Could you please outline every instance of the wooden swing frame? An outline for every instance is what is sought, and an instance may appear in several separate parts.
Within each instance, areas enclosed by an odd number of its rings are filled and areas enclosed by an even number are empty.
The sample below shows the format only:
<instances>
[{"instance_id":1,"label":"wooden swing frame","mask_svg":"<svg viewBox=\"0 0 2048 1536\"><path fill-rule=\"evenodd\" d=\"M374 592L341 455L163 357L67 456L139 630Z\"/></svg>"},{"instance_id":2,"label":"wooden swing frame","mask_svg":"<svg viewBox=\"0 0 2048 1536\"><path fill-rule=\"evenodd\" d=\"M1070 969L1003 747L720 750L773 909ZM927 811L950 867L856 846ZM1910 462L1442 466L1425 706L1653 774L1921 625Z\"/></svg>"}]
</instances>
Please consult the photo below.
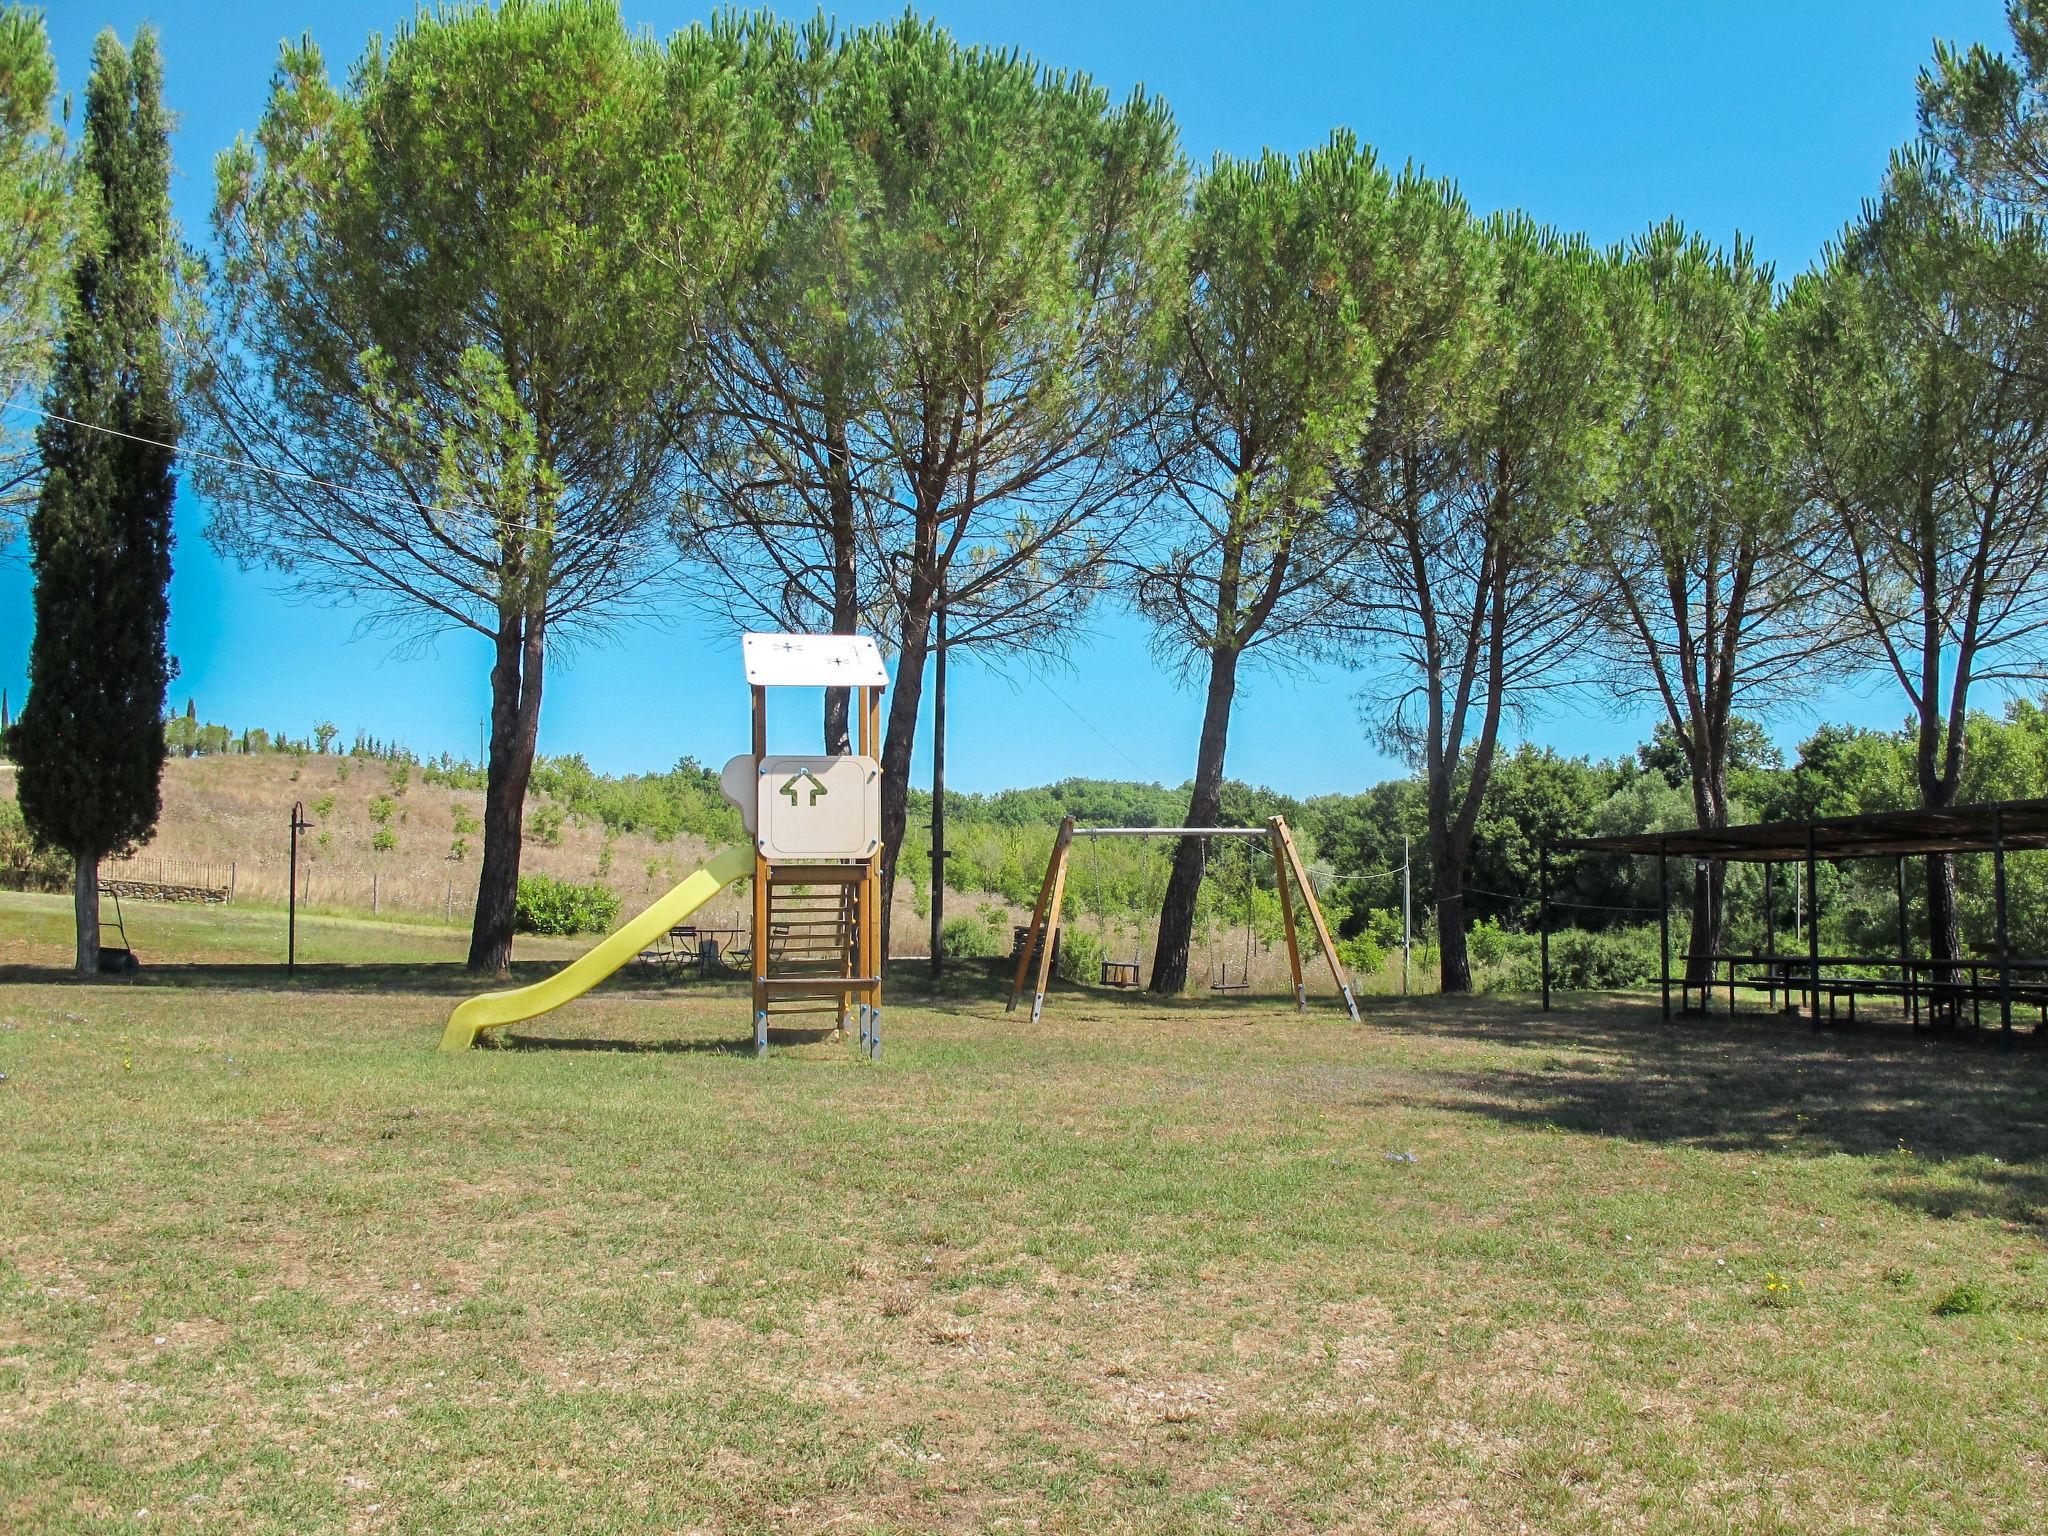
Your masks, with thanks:
<instances>
[{"instance_id":1,"label":"wooden swing frame","mask_svg":"<svg viewBox=\"0 0 2048 1536\"><path fill-rule=\"evenodd\" d=\"M1037 1023L1041 1017L1061 922L1060 914L1073 846L1077 840L1116 836L1192 838L1245 837L1269 839L1297 1012L1306 1012L1306 988L1299 940L1295 930L1294 903L1296 895L1309 916L1322 953L1349 1017L1356 1023L1360 1016L1353 985L1342 963L1284 817L1274 816L1262 827L1122 827L1080 828L1070 816L1062 820L1021 949L1006 1011L1015 1012L1029 977L1032 981L1031 1021Z\"/></svg>"}]
</instances>

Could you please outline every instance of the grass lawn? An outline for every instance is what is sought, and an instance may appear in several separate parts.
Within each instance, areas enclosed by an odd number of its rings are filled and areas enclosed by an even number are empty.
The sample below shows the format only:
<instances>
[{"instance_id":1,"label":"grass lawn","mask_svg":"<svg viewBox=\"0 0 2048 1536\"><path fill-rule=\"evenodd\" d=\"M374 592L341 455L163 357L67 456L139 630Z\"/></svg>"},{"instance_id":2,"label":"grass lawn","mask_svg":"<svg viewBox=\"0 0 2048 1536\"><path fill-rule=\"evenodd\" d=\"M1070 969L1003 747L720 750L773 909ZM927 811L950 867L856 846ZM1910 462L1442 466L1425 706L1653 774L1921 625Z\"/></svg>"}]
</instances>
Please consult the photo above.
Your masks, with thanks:
<instances>
[{"instance_id":1,"label":"grass lawn","mask_svg":"<svg viewBox=\"0 0 2048 1536\"><path fill-rule=\"evenodd\" d=\"M302 976L283 981L275 914L152 914L146 972L132 984L65 981L63 902L0 896L0 1531L458 1532L755 1531L2035 1532L2048 1497L2048 1053L1921 1039L1891 1025L1824 1037L1762 1018L1663 1026L1640 1000L1589 1000L1545 1018L1523 1002L1371 999L1363 1026L1258 1000L1178 1004L1062 991L1036 1029L1003 1014L1000 983L896 984L881 1066L835 1040L796 1040L755 1061L740 988L626 984L531 1027L562 1042L644 1048L432 1051L459 982L459 934L314 923Z\"/></svg>"}]
</instances>

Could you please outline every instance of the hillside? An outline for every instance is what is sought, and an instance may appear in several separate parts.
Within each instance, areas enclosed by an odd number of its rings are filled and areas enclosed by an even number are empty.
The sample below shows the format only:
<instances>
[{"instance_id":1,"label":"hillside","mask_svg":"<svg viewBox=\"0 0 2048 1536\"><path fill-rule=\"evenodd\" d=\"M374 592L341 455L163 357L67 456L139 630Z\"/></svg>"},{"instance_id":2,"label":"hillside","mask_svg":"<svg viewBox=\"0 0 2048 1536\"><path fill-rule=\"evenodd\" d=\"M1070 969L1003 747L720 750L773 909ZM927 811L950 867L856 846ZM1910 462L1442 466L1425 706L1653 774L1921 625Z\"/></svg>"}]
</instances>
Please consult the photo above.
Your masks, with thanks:
<instances>
[{"instance_id":1,"label":"hillside","mask_svg":"<svg viewBox=\"0 0 2048 1536\"><path fill-rule=\"evenodd\" d=\"M164 766L162 815L156 836L131 859L107 864L107 877L233 888L237 904L283 904L288 888L290 814L294 803L303 802L312 828L301 839L301 907L332 912L413 915L466 925L472 913L481 843L483 792L464 783L472 775L369 754L261 752L174 756ZM577 776L556 769L552 782L566 785L561 800L539 788L529 797L522 871L580 882L601 881L619 895L624 914L639 910L702 863L718 839L666 828L659 814L647 818L658 830L609 827L582 805ZM895 919L905 953L922 951L924 930L919 892L908 881L899 889ZM726 892L705 909L706 924L742 926L749 920L744 892ZM0 796L14 797L13 766L0 761ZM614 793L621 781L591 781Z\"/></svg>"}]
</instances>

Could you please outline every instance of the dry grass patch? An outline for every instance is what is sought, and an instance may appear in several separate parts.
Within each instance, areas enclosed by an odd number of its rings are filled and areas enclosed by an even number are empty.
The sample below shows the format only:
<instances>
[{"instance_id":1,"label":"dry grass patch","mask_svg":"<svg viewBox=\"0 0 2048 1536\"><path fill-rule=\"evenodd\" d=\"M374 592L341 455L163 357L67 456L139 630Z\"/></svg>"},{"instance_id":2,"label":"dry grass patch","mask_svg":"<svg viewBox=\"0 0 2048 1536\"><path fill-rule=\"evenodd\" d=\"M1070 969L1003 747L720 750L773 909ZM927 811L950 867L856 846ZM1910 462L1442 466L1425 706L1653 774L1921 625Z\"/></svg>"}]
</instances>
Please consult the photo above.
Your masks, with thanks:
<instances>
[{"instance_id":1,"label":"dry grass patch","mask_svg":"<svg viewBox=\"0 0 2048 1536\"><path fill-rule=\"evenodd\" d=\"M1625 1000L1542 1017L1513 1002L1379 1004L1362 1027L1254 999L1172 1005L1064 991L1036 1029L1004 1015L994 979L963 977L935 995L899 977L882 1066L827 1038L751 1059L738 989L627 983L532 1027L533 1046L443 1059L430 1049L460 982L449 963L388 964L366 924L356 954L296 986L233 957L263 934L180 929L192 965L86 988L23 967L0 928L0 1151L12 1178L0 1243L0 1526L18 1530L1423 1532L2016 1531L2048 1501L2048 1431L2037 1408L2048 1318L2048 1098L2042 1058L1878 1031L1819 1040L1766 1023L1662 1025ZM1798 1279L1795 1305L1758 1304L1767 1273ZM1966 1283L1985 1305L1944 1317L1936 1304Z\"/></svg>"}]
</instances>

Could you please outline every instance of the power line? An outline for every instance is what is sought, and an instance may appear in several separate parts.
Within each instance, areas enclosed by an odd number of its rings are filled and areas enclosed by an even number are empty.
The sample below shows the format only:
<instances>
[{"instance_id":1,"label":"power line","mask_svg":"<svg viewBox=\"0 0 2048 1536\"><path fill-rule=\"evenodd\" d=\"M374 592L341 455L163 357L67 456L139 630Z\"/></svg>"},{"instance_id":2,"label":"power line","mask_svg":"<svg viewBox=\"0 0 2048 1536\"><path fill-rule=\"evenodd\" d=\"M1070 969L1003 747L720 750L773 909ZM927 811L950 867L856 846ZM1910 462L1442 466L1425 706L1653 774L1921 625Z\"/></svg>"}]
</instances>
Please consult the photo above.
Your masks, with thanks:
<instances>
[{"instance_id":1,"label":"power line","mask_svg":"<svg viewBox=\"0 0 2048 1536\"><path fill-rule=\"evenodd\" d=\"M1550 906L1617 912L1637 912L1652 913L1661 909L1654 907L1634 905L1624 906L1576 901L1550 897L1546 904ZM1461 897L1471 895L1484 896L1522 905L1544 904L1546 898L1488 890L1484 888L1464 887L1454 895ZM1438 904L1451 898L1444 896L1431 904Z\"/></svg>"},{"instance_id":2,"label":"power line","mask_svg":"<svg viewBox=\"0 0 2048 1536\"><path fill-rule=\"evenodd\" d=\"M1033 671L1033 678L1043 690L1078 720L1093 734L1107 745L1142 776L1145 771L1140 764L1121 748L1119 744L1098 728L1067 700L1050 686L1042 676Z\"/></svg>"},{"instance_id":3,"label":"power line","mask_svg":"<svg viewBox=\"0 0 2048 1536\"><path fill-rule=\"evenodd\" d=\"M0 409L17 411L43 419L160 449L180 457L200 459L245 471L293 481L341 494L401 507L429 515L439 511L458 511L489 515L480 507L456 502L444 507L429 506L412 499L325 479L300 471L282 469L136 434L99 423L63 415L17 401L0 401Z\"/></svg>"}]
</instances>

